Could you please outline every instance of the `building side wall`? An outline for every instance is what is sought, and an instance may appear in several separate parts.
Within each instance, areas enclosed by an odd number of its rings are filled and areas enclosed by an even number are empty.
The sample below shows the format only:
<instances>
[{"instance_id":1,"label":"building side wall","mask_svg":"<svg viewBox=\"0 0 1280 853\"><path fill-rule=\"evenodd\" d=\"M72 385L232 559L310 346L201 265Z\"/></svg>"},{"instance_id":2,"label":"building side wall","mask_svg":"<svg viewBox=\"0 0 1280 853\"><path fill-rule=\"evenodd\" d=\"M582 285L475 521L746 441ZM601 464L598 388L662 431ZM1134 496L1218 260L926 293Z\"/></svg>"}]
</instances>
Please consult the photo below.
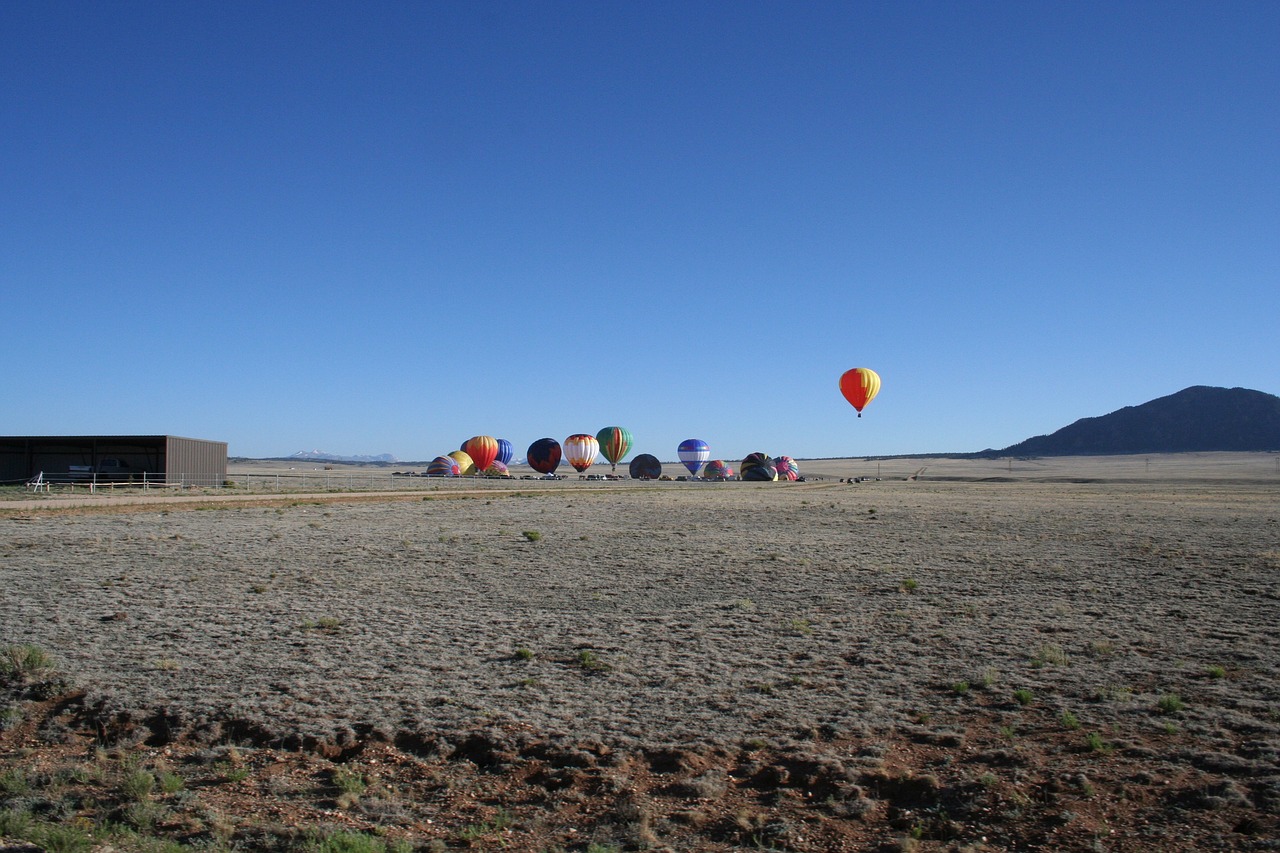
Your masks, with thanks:
<instances>
[{"instance_id":1,"label":"building side wall","mask_svg":"<svg viewBox=\"0 0 1280 853\"><path fill-rule=\"evenodd\" d=\"M165 473L169 482L183 482L190 485L219 486L227 479L227 443L221 442L168 436L166 440L166 452Z\"/></svg>"}]
</instances>

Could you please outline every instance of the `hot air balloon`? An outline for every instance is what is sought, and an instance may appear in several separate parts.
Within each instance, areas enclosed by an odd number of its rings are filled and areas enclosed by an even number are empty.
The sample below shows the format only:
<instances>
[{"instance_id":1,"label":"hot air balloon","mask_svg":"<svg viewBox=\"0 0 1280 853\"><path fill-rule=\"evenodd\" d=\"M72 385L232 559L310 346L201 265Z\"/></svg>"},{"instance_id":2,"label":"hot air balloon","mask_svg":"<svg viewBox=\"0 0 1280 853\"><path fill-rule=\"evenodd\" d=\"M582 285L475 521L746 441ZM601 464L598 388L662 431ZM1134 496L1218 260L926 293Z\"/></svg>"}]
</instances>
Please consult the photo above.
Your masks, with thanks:
<instances>
[{"instance_id":1,"label":"hot air balloon","mask_svg":"<svg viewBox=\"0 0 1280 853\"><path fill-rule=\"evenodd\" d=\"M483 472L490 466L497 456L498 450L498 443L496 439L490 436L474 436L465 442L461 449L469 455L473 461L477 471Z\"/></svg>"},{"instance_id":2,"label":"hot air balloon","mask_svg":"<svg viewBox=\"0 0 1280 853\"><path fill-rule=\"evenodd\" d=\"M706 442L699 439L687 439L678 445L678 455L680 460L693 476L697 476L700 469L710 456L709 448Z\"/></svg>"},{"instance_id":3,"label":"hot air balloon","mask_svg":"<svg viewBox=\"0 0 1280 853\"><path fill-rule=\"evenodd\" d=\"M448 456L438 456L429 463L426 472L428 477L447 477L458 476L459 472L459 467L457 461Z\"/></svg>"},{"instance_id":4,"label":"hot air balloon","mask_svg":"<svg viewBox=\"0 0 1280 853\"><path fill-rule=\"evenodd\" d=\"M705 479L716 480L723 480L732 476L732 469L722 460L714 460L707 463L703 471L703 475Z\"/></svg>"},{"instance_id":5,"label":"hot air balloon","mask_svg":"<svg viewBox=\"0 0 1280 853\"><path fill-rule=\"evenodd\" d=\"M580 473L586 471L596 460L599 449L599 443L595 437L588 434L574 434L565 439L563 447L565 460Z\"/></svg>"},{"instance_id":6,"label":"hot air balloon","mask_svg":"<svg viewBox=\"0 0 1280 853\"><path fill-rule=\"evenodd\" d=\"M596 436L599 447L599 451L611 464L611 470L616 472L616 464L630 451L633 441L630 431L621 427L614 426L601 429Z\"/></svg>"},{"instance_id":7,"label":"hot air balloon","mask_svg":"<svg viewBox=\"0 0 1280 853\"><path fill-rule=\"evenodd\" d=\"M650 454L639 454L630 462L629 472L632 479L658 479L662 474L662 467L660 461L654 456Z\"/></svg>"},{"instance_id":8,"label":"hot air balloon","mask_svg":"<svg viewBox=\"0 0 1280 853\"><path fill-rule=\"evenodd\" d=\"M794 459L786 455L782 455L774 459L778 480L784 480L795 481L799 479L799 472L798 465Z\"/></svg>"},{"instance_id":9,"label":"hot air balloon","mask_svg":"<svg viewBox=\"0 0 1280 853\"><path fill-rule=\"evenodd\" d=\"M453 459L456 463L458 467L458 471L457 476L466 476L475 474L477 470L476 466L473 460L467 452L460 450L451 452L448 457Z\"/></svg>"},{"instance_id":10,"label":"hot air balloon","mask_svg":"<svg viewBox=\"0 0 1280 853\"><path fill-rule=\"evenodd\" d=\"M742 479L746 481L775 481L778 476L774 461L765 453L752 453L743 460L740 467Z\"/></svg>"},{"instance_id":11,"label":"hot air balloon","mask_svg":"<svg viewBox=\"0 0 1280 853\"><path fill-rule=\"evenodd\" d=\"M880 388L881 382L879 375L873 370L866 368L854 368L847 371L840 377L839 384L840 391L849 403L857 410L859 419L864 407L875 398Z\"/></svg>"},{"instance_id":12,"label":"hot air balloon","mask_svg":"<svg viewBox=\"0 0 1280 853\"><path fill-rule=\"evenodd\" d=\"M560 462L562 454L560 443L551 438L541 438L530 445L526 453L527 462L533 470L545 475L553 475Z\"/></svg>"},{"instance_id":13,"label":"hot air balloon","mask_svg":"<svg viewBox=\"0 0 1280 853\"><path fill-rule=\"evenodd\" d=\"M508 467L503 463L495 459L484 471L484 474L489 477L495 477L506 478L510 476Z\"/></svg>"},{"instance_id":14,"label":"hot air balloon","mask_svg":"<svg viewBox=\"0 0 1280 853\"><path fill-rule=\"evenodd\" d=\"M509 466L513 456L514 449L512 443L505 439L497 439L498 450L496 457L496 461L500 462L504 465Z\"/></svg>"}]
</instances>

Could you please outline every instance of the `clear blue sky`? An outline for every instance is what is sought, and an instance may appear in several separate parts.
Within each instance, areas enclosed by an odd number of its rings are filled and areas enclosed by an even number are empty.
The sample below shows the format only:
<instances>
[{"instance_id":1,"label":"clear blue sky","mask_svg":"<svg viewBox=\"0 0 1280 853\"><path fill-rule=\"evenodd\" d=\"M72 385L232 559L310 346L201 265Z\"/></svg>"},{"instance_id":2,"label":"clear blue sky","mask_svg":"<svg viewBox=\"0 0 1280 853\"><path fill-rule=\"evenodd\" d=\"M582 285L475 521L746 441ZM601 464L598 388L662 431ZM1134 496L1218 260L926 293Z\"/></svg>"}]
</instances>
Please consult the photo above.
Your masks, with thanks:
<instances>
[{"instance_id":1,"label":"clear blue sky","mask_svg":"<svg viewBox=\"0 0 1280 853\"><path fill-rule=\"evenodd\" d=\"M702 437L726 460L756 451L805 457L981 450L1201 384L1280 391L1280 2L399 3L8 1L0 5L0 281L4 298L2 434L164 433L228 441L232 455L271 456L309 449L427 459L484 433L516 444L619 424L635 433L636 450L672 460L680 439ZM837 377L855 365L877 369L884 387L860 420L837 392Z\"/></svg>"}]
</instances>

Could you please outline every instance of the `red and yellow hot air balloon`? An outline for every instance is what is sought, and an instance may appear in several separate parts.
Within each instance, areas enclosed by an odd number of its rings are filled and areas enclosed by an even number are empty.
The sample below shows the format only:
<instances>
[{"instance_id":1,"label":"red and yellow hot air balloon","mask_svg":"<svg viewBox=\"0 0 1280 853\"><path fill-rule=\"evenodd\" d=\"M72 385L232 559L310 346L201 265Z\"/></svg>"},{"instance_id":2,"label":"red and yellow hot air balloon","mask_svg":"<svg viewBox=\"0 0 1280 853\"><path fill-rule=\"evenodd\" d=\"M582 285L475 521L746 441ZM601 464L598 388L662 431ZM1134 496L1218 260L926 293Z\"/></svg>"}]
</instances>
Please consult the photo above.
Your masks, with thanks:
<instances>
[{"instance_id":1,"label":"red and yellow hot air balloon","mask_svg":"<svg viewBox=\"0 0 1280 853\"><path fill-rule=\"evenodd\" d=\"M599 442L595 436L580 433L569 436L563 443L563 451L565 460L576 470L581 473L587 470L596 460L599 449Z\"/></svg>"},{"instance_id":2,"label":"red and yellow hot air balloon","mask_svg":"<svg viewBox=\"0 0 1280 853\"><path fill-rule=\"evenodd\" d=\"M879 376L874 370L859 367L848 370L840 377L839 384L840 391L848 402L858 411L858 417L861 417L862 409L875 398L882 384Z\"/></svg>"},{"instance_id":3,"label":"red and yellow hot air balloon","mask_svg":"<svg viewBox=\"0 0 1280 853\"><path fill-rule=\"evenodd\" d=\"M483 472L487 470L497 457L499 450L498 440L490 436L473 436L462 445L461 450L467 453L472 460L478 472Z\"/></svg>"}]
</instances>

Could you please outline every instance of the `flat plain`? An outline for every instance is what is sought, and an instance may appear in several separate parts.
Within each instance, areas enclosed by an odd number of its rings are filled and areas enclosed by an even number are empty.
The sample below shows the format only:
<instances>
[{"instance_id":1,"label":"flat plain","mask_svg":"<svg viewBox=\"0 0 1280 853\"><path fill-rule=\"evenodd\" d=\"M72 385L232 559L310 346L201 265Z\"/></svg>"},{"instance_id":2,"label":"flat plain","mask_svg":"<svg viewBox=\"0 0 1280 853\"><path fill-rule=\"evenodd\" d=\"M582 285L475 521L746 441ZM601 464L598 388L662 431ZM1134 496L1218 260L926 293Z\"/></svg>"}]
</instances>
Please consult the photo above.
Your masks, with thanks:
<instances>
[{"instance_id":1,"label":"flat plain","mask_svg":"<svg viewBox=\"0 0 1280 853\"><path fill-rule=\"evenodd\" d=\"M185 797L153 798L161 816L134 830L227 849L303 846L344 831L406 848L608 849L1273 849L1280 803L1280 474L1274 453L1020 460L911 459L802 461L807 483L448 481L394 494L327 493L100 499L12 501L0 509L0 644L33 644L53 656L57 679L9 673L0 763L12 772L127 761L191 778ZM360 794L342 793L338 772L359 776ZM60 821L85 820L85 806L61 805Z\"/></svg>"}]
</instances>

